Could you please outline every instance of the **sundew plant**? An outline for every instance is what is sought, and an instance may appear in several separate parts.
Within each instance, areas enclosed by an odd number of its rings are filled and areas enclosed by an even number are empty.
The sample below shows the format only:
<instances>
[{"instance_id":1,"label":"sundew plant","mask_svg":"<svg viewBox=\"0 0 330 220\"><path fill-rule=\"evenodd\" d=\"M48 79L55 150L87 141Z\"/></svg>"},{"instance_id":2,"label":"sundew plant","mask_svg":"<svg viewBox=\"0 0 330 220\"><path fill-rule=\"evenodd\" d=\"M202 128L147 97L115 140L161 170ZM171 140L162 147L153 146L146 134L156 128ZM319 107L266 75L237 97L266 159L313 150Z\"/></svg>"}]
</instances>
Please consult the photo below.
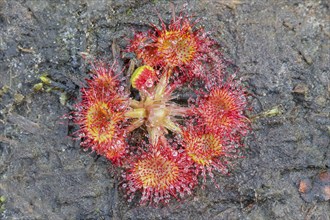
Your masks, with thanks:
<instances>
[{"instance_id":1,"label":"sundew plant","mask_svg":"<svg viewBox=\"0 0 330 220\"><path fill-rule=\"evenodd\" d=\"M218 173L226 175L232 161L240 157L243 140L249 130L249 121L244 114L247 104L246 92L240 81L235 78L235 74L227 70L228 63L219 51L220 47L203 29L195 27L197 22L182 14L174 17L167 25L162 19L159 25L152 25L149 31L135 33L124 52L134 54L139 63L128 77L123 71L116 71L112 64L93 61L91 77L87 81L87 86L81 89L82 98L74 113L74 122L79 125L78 136L81 140L81 146L107 159L121 171L121 186L130 202L135 199L142 204L167 204L173 199L179 200L192 193L195 187L204 186L206 181L211 180L218 187L214 175Z\"/></svg>"}]
</instances>

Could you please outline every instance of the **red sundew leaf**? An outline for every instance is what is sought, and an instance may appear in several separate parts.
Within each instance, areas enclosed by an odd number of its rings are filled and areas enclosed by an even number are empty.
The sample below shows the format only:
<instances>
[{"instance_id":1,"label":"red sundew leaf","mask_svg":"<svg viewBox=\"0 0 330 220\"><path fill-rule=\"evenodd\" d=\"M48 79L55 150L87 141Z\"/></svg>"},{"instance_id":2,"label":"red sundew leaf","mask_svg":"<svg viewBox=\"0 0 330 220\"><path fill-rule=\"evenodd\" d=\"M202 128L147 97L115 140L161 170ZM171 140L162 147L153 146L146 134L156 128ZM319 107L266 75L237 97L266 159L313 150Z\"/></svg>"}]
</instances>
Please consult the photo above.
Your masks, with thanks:
<instances>
[{"instance_id":1,"label":"red sundew leaf","mask_svg":"<svg viewBox=\"0 0 330 220\"><path fill-rule=\"evenodd\" d=\"M161 203L167 204L173 197L179 200L184 197L185 194L191 194L193 189L197 183L197 179L192 169L192 164L188 159L186 153L180 153L164 146L151 146L152 150L137 157L131 162L130 167L126 172L124 182L122 186L127 192L130 201L138 191L143 193L140 199L140 204L148 204L146 203L157 205Z\"/></svg>"},{"instance_id":2,"label":"red sundew leaf","mask_svg":"<svg viewBox=\"0 0 330 220\"><path fill-rule=\"evenodd\" d=\"M205 125L207 129L213 132L231 137L234 139L237 135L245 136L249 129L249 121L244 114L244 110L246 109L246 98L243 89L227 83L227 84L216 86L211 87L208 94L207 94L199 100L195 108L195 111L198 116L200 116L199 123Z\"/></svg>"},{"instance_id":3,"label":"red sundew leaf","mask_svg":"<svg viewBox=\"0 0 330 220\"><path fill-rule=\"evenodd\" d=\"M99 154L104 154L114 141L125 132L119 129L119 124L124 120L124 116L123 112L114 112L111 106L111 102L107 102L96 100L89 100L86 103L84 99L78 106L79 111L75 112L75 121L80 127L78 134L84 138L82 145L86 148L90 148L95 151Z\"/></svg>"},{"instance_id":4,"label":"red sundew leaf","mask_svg":"<svg viewBox=\"0 0 330 220\"><path fill-rule=\"evenodd\" d=\"M234 147L231 145L219 135L215 133L208 132L204 129L200 127L196 127L188 126L183 133L183 144L185 151L188 156L193 162L195 166L195 172L197 175L201 174L203 178L203 182L206 183L206 171L211 178L212 181L214 181L214 176L213 171L217 171L224 174L228 174L228 169L226 163L227 157L231 157L229 150Z\"/></svg>"},{"instance_id":5,"label":"red sundew leaf","mask_svg":"<svg viewBox=\"0 0 330 220\"><path fill-rule=\"evenodd\" d=\"M124 137L126 134L123 124L126 122L125 113L128 103L128 98L117 91L119 84L112 69L108 69L103 65L98 66L94 66L94 75L92 79L87 81L87 87L82 89L82 101L76 105L76 111L74 115L74 122L80 126L80 128L77 132L79 137L83 138L81 144L84 148L91 149L97 153L105 156L111 161L115 162L125 154L126 144Z\"/></svg>"},{"instance_id":6,"label":"red sundew leaf","mask_svg":"<svg viewBox=\"0 0 330 220\"><path fill-rule=\"evenodd\" d=\"M178 69L182 76L183 81L198 77L204 77L210 68L214 68L221 69L222 60L222 56L218 50L216 42L208 37L208 34L201 29L194 30L194 23L190 22L188 18L180 16L181 17L174 17L167 27L161 20L161 28L157 28L156 25L152 25L154 30L144 33L136 33L127 50L136 54L137 58L142 60L144 64L155 67ZM208 65L214 66L209 68Z\"/></svg>"}]
</instances>

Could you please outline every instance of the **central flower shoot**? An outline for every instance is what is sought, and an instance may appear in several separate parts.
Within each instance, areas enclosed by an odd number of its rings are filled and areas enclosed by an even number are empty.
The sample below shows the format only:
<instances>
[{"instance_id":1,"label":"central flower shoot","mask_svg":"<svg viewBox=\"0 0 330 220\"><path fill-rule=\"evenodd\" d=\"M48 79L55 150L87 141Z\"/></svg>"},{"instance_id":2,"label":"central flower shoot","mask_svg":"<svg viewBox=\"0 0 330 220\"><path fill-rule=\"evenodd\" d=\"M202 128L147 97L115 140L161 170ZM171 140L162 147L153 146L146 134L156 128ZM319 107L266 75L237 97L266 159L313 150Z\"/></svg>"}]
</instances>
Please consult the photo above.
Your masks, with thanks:
<instances>
[{"instance_id":1,"label":"central flower shoot","mask_svg":"<svg viewBox=\"0 0 330 220\"><path fill-rule=\"evenodd\" d=\"M158 127L164 125L169 114L168 110L167 110L165 105L150 105L152 106L147 106L147 117L146 124L150 127Z\"/></svg>"},{"instance_id":2,"label":"central flower shoot","mask_svg":"<svg viewBox=\"0 0 330 220\"><path fill-rule=\"evenodd\" d=\"M170 101L173 98L171 97L173 88L168 86L168 80L172 71L169 71L160 78L158 84L151 86L145 86L143 83L150 85L149 79L153 79L153 83L159 80L154 77L157 76L154 70L149 66L141 66L132 74L131 83L133 87L139 90L141 98L140 102L131 98L130 105L131 109L125 113L125 116L132 119L131 125L128 130L133 130L143 125L145 125L149 134L149 142L155 146L159 140L166 142L166 138L163 137L169 131L176 133L181 133L180 127L176 124L175 119L176 116L185 116L186 109Z\"/></svg>"}]
</instances>

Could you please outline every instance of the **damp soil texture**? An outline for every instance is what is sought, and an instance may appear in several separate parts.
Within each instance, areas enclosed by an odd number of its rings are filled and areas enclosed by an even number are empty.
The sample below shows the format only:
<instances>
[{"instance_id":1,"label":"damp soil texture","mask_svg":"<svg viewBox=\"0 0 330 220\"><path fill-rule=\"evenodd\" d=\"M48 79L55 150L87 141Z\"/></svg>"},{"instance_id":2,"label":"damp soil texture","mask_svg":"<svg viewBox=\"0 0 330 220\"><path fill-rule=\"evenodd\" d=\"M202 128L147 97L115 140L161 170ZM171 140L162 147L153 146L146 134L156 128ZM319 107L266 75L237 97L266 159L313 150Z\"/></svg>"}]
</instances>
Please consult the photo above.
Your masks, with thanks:
<instances>
[{"instance_id":1,"label":"damp soil texture","mask_svg":"<svg viewBox=\"0 0 330 220\"><path fill-rule=\"evenodd\" d=\"M204 189L198 188L183 202L172 202L166 207L143 207L127 202L120 188L116 172L107 161L81 149L78 141L68 137L76 128L60 117L72 111L71 107L79 98L79 90L88 74L86 63L81 57L81 52L104 59L112 59L113 41L121 49L126 47L135 30L148 30L150 22L158 24L158 14L167 22L172 16L171 6L168 1L108 0L0 0L0 215L0 219L322 219L329 220L330 206L329 140L330 132L330 53L330 21L329 0L223 0L173 1L177 13L186 2L185 13L199 20L197 26L202 27L217 41L222 45L222 53L240 68L237 77L242 78L251 94L249 101L253 131L245 141L246 148L245 158L240 160L229 176L218 175L216 179L221 189L216 189L211 182Z\"/></svg>"}]
</instances>

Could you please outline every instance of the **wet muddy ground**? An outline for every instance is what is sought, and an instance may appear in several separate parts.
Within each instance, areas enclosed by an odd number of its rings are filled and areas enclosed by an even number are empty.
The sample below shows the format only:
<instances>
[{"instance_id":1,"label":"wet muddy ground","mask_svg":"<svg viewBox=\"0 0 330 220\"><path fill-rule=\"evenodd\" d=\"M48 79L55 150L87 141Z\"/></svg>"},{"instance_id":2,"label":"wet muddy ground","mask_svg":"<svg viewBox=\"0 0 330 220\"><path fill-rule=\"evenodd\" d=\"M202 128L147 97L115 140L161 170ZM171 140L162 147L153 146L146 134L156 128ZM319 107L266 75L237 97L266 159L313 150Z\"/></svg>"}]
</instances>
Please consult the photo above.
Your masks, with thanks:
<instances>
[{"instance_id":1,"label":"wet muddy ground","mask_svg":"<svg viewBox=\"0 0 330 220\"><path fill-rule=\"evenodd\" d=\"M172 15L168 1L108 0L84 0L80 1L66 0L45 1L29 0L0 0L0 199L0 218L5 219L325 219L329 219L330 177L330 137L330 46L329 42L330 32L329 2L325 0L271 0L214 0L188 1L186 13L201 19L199 25L212 32L212 37L222 45L223 53L240 68L239 77L243 78L251 94L250 104L253 109L249 116L253 122L253 131L246 141L246 158L240 161L229 177L218 175L217 180L222 189L216 189L210 182L205 189L196 188L195 194L181 203L173 202L167 207L156 208L139 206L127 203L116 179L116 173L109 172L110 164L102 158L96 159L95 155L81 150L78 142L68 137L74 128L60 118L71 111L70 107L79 96L79 88L87 74L85 65L79 53L83 51L101 58L111 57L111 45L114 40L121 48L125 48L134 30L147 30L149 22L158 23L156 9L167 22ZM49 86L39 78L46 75L52 80ZM178 12L186 1L174 1Z\"/></svg>"}]
</instances>

